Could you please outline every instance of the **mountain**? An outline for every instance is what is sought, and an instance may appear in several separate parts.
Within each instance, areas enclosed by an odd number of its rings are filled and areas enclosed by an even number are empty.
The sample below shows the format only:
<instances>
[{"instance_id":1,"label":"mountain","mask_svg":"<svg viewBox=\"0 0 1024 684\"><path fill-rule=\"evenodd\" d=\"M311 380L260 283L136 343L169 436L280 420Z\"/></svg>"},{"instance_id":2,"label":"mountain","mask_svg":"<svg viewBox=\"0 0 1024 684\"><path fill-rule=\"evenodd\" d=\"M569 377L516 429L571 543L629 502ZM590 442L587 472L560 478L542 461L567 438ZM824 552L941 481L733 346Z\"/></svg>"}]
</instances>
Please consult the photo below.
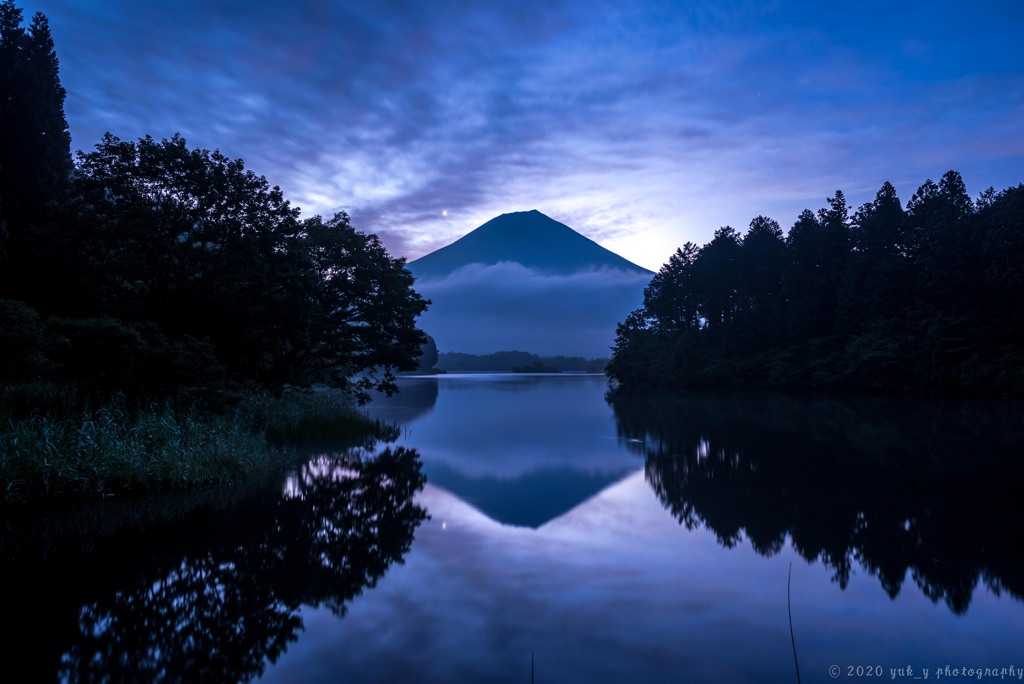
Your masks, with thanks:
<instances>
[{"instance_id":1,"label":"mountain","mask_svg":"<svg viewBox=\"0 0 1024 684\"><path fill-rule=\"evenodd\" d=\"M628 475L628 470L610 473L592 472L564 466L552 466L515 477L475 476L467 475L443 464L431 464L427 469L427 476L432 485L442 488L475 508L492 520L508 525L536 529L572 511Z\"/></svg>"},{"instance_id":2,"label":"mountain","mask_svg":"<svg viewBox=\"0 0 1024 684\"><path fill-rule=\"evenodd\" d=\"M594 358L609 356L617 323L642 304L644 288L653 274L564 225L535 210L504 214L493 219L452 243L406 265L417 279L415 288L433 303L420 319L418 325L436 340L439 351L479 354L516 350L547 356L579 356Z\"/></svg>"},{"instance_id":3,"label":"mountain","mask_svg":"<svg viewBox=\"0 0 1024 684\"><path fill-rule=\"evenodd\" d=\"M470 264L494 265L503 262L514 262L543 274L564 275L605 268L633 272L652 273L603 247L569 227L536 210L503 214L492 219L456 241L406 265L418 279L434 279L446 276Z\"/></svg>"}]
</instances>

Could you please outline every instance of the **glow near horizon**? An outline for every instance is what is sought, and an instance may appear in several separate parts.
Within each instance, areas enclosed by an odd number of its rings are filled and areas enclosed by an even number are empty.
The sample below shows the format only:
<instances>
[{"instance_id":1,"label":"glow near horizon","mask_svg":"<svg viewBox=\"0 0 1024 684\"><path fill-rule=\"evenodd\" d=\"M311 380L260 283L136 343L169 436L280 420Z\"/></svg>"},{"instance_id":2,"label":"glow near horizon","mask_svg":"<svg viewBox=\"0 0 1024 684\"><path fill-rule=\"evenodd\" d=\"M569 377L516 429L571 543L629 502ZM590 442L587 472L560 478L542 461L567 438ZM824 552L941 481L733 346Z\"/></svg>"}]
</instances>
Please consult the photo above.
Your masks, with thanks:
<instances>
[{"instance_id":1,"label":"glow near horizon","mask_svg":"<svg viewBox=\"0 0 1024 684\"><path fill-rule=\"evenodd\" d=\"M974 195L990 185L1001 189L1024 181L1024 53L1015 47L1024 22L1024 4L1009 1L968 8L954 2L904 3L897 7L867 2L851 7L745 0L688 4L562 1L528 14L509 1L475 7L445 0L425 6L397 2L210 5L196 0L156 2L35 0L21 3L27 17L40 10L50 19L68 99L65 104L75 149L89 149L107 129L122 138L185 136L192 147L219 148L280 187L307 215L347 210L358 229L378 233L391 253L413 259L449 243L502 212L538 209L647 269L655 270L686 240L704 244L722 224L744 231L753 216L767 214L788 229L802 208L818 209L839 188L853 207L871 199L884 180L892 181L904 202L924 180L956 168Z\"/></svg>"}]
</instances>

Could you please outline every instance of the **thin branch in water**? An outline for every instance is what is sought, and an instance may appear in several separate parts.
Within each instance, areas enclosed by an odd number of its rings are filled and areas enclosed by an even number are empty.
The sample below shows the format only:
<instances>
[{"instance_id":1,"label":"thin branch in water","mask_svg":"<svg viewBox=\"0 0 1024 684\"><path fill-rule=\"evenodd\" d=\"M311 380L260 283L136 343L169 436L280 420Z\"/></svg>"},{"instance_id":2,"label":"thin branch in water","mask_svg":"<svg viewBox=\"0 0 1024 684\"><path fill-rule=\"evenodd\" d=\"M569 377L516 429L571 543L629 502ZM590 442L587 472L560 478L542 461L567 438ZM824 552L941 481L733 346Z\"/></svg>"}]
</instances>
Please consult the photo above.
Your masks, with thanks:
<instances>
[{"instance_id":1,"label":"thin branch in water","mask_svg":"<svg viewBox=\"0 0 1024 684\"><path fill-rule=\"evenodd\" d=\"M800 684L801 681L800 676L796 650L792 619L791 604L790 600L791 586L792 562L790 562L787 583L787 609L789 617L789 624L791 636L791 641L793 650L794 660L796 671L797 683Z\"/></svg>"}]
</instances>

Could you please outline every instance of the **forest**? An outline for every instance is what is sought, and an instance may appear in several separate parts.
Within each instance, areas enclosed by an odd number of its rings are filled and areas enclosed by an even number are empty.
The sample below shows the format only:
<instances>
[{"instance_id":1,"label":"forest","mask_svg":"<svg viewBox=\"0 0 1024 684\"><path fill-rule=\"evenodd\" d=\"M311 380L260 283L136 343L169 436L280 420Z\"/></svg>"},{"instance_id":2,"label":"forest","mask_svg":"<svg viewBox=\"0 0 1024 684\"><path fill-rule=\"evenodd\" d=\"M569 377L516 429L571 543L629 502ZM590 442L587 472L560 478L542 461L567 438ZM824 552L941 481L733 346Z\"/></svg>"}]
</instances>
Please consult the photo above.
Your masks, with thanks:
<instances>
[{"instance_id":1,"label":"forest","mask_svg":"<svg viewBox=\"0 0 1024 684\"><path fill-rule=\"evenodd\" d=\"M703 248L688 241L671 256L645 289L643 305L617 326L613 355L606 372L620 387L752 387L863 392L1020 397L1024 386L1024 184L998 191L991 187L972 200L959 173L948 170L937 183L927 179L904 206L892 184L885 182L871 201L852 212L840 190L818 212L803 210L786 235L775 220L758 215L743 235L731 227L721 227Z\"/></svg>"},{"instance_id":2,"label":"forest","mask_svg":"<svg viewBox=\"0 0 1024 684\"><path fill-rule=\"evenodd\" d=\"M370 390L393 392L395 372L416 368L426 337L414 324L428 304L415 290L404 259L391 257L376 236L356 231L346 214L305 218L267 180L217 151L190 148L182 137L126 141L108 133L89 151L72 156L58 61L46 17L39 13L24 27L21 10L9 0L0 4L0 236L0 465L6 497L91 490L107 493L111 482L130 483L147 462L159 484L189 479L171 463L152 464L153 454L166 453L166 461L183 461L188 442L207 452L234 430L266 432L277 410L267 404L291 390L315 385L335 388L353 401L366 401ZM339 413L329 406L316 412L307 401L284 411L306 425ZM220 451L254 451L244 433ZM244 428L229 412L245 405ZM132 467L111 470L110 459L136 464ZM224 460L220 452L207 454L211 464Z\"/></svg>"}]
</instances>

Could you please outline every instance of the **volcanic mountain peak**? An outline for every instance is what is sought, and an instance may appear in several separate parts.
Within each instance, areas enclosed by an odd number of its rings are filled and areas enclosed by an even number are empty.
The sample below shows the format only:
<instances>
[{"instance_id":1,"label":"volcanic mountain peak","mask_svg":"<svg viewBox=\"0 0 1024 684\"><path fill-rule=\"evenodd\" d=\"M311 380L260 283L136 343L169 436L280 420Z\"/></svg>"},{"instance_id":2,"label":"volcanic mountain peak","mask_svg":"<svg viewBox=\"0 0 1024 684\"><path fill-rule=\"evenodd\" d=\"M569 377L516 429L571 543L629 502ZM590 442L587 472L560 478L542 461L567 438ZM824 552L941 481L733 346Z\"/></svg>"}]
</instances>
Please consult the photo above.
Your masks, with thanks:
<instances>
[{"instance_id":1,"label":"volcanic mountain peak","mask_svg":"<svg viewBox=\"0 0 1024 684\"><path fill-rule=\"evenodd\" d=\"M562 275L604 268L643 273L649 272L601 246L567 226L535 210L502 214L454 242L408 264L409 270L418 278L441 278L468 264L492 265L501 262L516 262L542 273Z\"/></svg>"}]
</instances>

